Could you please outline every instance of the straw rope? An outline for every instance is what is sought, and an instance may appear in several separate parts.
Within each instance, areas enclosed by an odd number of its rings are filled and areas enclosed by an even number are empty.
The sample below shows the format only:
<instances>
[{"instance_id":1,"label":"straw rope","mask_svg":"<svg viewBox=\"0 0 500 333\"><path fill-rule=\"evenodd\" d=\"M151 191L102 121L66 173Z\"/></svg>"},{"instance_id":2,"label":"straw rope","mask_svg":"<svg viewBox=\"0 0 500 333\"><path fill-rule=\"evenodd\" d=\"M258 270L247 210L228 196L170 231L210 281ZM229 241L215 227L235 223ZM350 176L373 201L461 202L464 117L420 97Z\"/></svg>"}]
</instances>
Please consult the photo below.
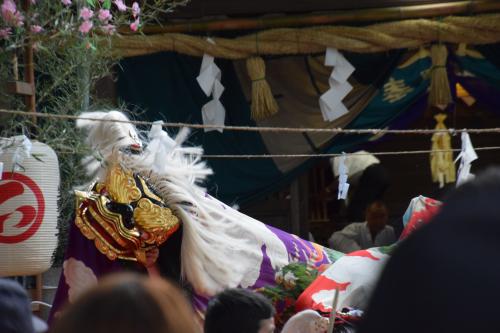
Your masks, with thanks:
<instances>
[{"instance_id":1,"label":"straw rope","mask_svg":"<svg viewBox=\"0 0 500 333\"><path fill-rule=\"evenodd\" d=\"M232 126L223 126L222 128L226 130L245 131L298 133L311 132L327 132L351 134L407 134L430 135L437 133L447 133L456 134L464 132L477 134L492 133L500 133L500 128L443 129L423 129L401 130L377 129L353 129L331 128L326 129L308 128L260 127ZM42 113L13 110L0 109L0 114L5 114L25 116L29 117L33 116L44 118L63 120L73 120L82 119L96 121L108 122L129 123L135 125L153 125L155 122L130 120L116 120L68 115ZM203 158L218 159L255 159L278 158L327 158L340 156L343 154L337 153L325 153L317 154L243 154L235 155L227 154L223 155L211 154L206 154L202 155ZM419 154L458 152L462 149L436 149L432 150L395 151L366 153L373 155L412 155ZM179 127L198 128L220 128L220 126L182 123L164 123L163 127ZM75 150L67 147L53 147L59 154L73 154L79 152ZM475 147L475 151L481 151L500 150L500 146L489 146L485 147ZM358 155L363 155L363 153L358 153Z\"/></svg>"},{"instance_id":2,"label":"straw rope","mask_svg":"<svg viewBox=\"0 0 500 333\"><path fill-rule=\"evenodd\" d=\"M446 108L453 100L451 94L446 65L448 54L446 46L440 43L431 46L431 52L432 66L431 73L430 90L428 100L430 105L438 107L442 109Z\"/></svg>"},{"instance_id":3,"label":"straw rope","mask_svg":"<svg viewBox=\"0 0 500 333\"><path fill-rule=\"evenodd\" d=\"M285 158L327 158L343 156L344 153L315 153L311 154L236 154L205 154L200 157L210 159L252 159ZM396 155L414 155L436 153L447 153L460 152L462 149L443 149L439 150L433 150L387 151L386 152L356 153L357 156L362 155L393 156ZM80 151L69 149L66 147L52 147L58 154L74 154ZM491 151L500 150L500 146L487 146L483 147L474 147L474 151ZM345 154L349 156L349 153Z\"/></svg>"},{"instance_id":4,"label":"straw rope","mask_svg":"<svg viewBox=\"0 0 500 333\"><path fill-rule=\"evenodd\" d=\"M329 128L301 128L279 127L263 127L207 125L201 124L164 122L162 127L180 128L184 127L198 129L210 129L214 128L226 130L257 132L270 132L293 133L325 133L369 135L394 134L403 135L432 135L436 133L448 133L454 135L464 132L471 134L500 133L500 127L490 128L469 128L455 129L451 128L447 129L421 129L399 130L381 128L361 129ZM23 116L64 120L75 120L80 119L105 122L110 122L127 123L142 126L151 126L155 122L132 120L115 120L87 117L82 117L74 115L55 114L45 113L30 112L15 110L0 109L0 114L6 114Z\"/></svg>"},{"instance_id":5,"label":"straw rope","mask_svg":"<svg viewBox=\"0 0 500 333\"><path fill-rule=\"evenodd\" d=\"M247 71L250 77L252 84L251 115L253 120L260 120L270 116L278 112L278 105L272 94L270 87L265 78L266 69L264 60L260 57L252 57L247 59L246 63L247 67Z\"/></svg>"},{"instance_id":6,"label":"straw rope","mask_svg":"<svg viewBox=\"0 0 500 333\"><path fill-rule=\"evenodd\" d=\"M307 54L324 52L327 47L332 47L341 50L362 53L370 53L402 48L416 48L437 41L448 43L486 44L500 42L500 14L486 14L470 17L460 17L450 16L438 21L429 19L418 19L376 24L363 27L335 26L324 26L295 29L286 28L282 29L272 29L232 39L222 38L214 38L216 45L209 43L206 38L177 33L158 34L145 36L137 35L117 36L113 41L113 47L116 57L128 57L148 54L163 51L172 51L193 56L202 56L205 52L217 58L236 59L244 59L254 56L256 51L256 40L258 40L259 55L280 55ZM300 48L297 44L300 39Z\"/></svg>"},{"instance_id":7,"label":"straw rope","mask_svg":"<svg viewBox=\"0 0 500 333\"><path fill-rule=\"evenodd\" d=\"M324 154L282 154L240 155L203 155L204 158L215 158L248 159L278 158L322 158L339 157L345 154L339 153L326 153ZM442 150L424 150L402 151L375 152L366 154L358 153L355 155L375 155L379 156L398 155L410 155L423 154L436 153L459 152L462 150L460 149L446 149ZM474 147L474 151L483 151L500 150L500 146L489 146L485 147Z\"/></svg>"}]
</instances>

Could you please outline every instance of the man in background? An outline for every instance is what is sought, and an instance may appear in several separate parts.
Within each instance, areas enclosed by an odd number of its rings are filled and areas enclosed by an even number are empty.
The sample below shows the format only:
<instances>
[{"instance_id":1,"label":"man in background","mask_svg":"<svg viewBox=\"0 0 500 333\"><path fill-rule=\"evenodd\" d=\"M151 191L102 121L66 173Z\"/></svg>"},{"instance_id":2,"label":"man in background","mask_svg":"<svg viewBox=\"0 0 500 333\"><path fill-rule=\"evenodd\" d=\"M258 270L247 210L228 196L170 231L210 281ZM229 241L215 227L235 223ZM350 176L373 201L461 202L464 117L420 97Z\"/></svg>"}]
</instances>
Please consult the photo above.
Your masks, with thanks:
<instances>
[{"instance_id":1,"label":"man in background","mask_svg":"<svg viewBox=\"0 0 500 333\"><path fill-rule=\"evenodd\" d=\"M334 233L328 241L331 248L342 252L346 253L369 248L389 245L396 241L396 238L393 227L387 225L388 219L388 212L384 203L380 201L375 201L369 205L366 211L366 218L365 222L353 223L349 224L343 229Z\"/></svg>"},{"instance_id":2,"label":"man in background","mask_svg":"<svg viewBox=\"0 0 500 333\"><path fill-rule=\"evenodd\" d=\"M347 182L350 184L348 200L346 200L347 212L347 220L353 222L363 221L365 212L367 207L370 203L378 200L382 200L383 195L389 186L389 177L387 172L379 160L373 155L366 151L360 151L345 155L345 164L348 170L348 178ZM330 161L335 178L339 177L339 165L340 157L333 157Z\"/></svg>"}]
</instances>

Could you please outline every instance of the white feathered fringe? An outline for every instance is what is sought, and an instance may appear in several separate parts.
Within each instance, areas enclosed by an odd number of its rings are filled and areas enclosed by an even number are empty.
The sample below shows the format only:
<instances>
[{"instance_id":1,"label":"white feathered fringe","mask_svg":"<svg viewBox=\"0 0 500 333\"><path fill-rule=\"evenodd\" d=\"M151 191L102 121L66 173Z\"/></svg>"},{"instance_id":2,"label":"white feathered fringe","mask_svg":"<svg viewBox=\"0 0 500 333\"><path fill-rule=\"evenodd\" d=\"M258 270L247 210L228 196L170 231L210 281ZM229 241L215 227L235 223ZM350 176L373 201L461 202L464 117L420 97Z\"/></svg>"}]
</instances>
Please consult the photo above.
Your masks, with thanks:
<instances>
[{"instance_id":1,"label":"white feathered fringe","mask_svg":"<svg viewBox=\"0 0 500 333\"><path fill-rule=\"evenodd\" d=\"M86 169L89 176L102 180L106 174L106 167L105 163L109 163L114 160L113 156L121 148L137 145L141 146L142 142L135 127L131 124L126 122L130 121L127 116L121 112L116 110L111 111L91 112L86 112L81 114L76 122L76 127L88 131L86 142L95 152L100 154L101 162L94 156L88 156L83 159L82 163ZM96 120L90 120L85 118L98 119L102 119L102 121Z\"/></svg>"},{"instance_id":2,"label":"white feathered fringe","mask_svg":"<svg viewBox=\"0 0 500 333\"><path fill-rule=\"evenodd\" d=\"M90 124L86 122L85 126L89 130L89 143L100 150L106 161L104 168L118 162L123 166L146 177L170 208L179 216L183 223L183 235L181 253L182 274L199 294L211 296L226 288L239 286L249 287L255 284L260 274L264 248L275 270L289 263L289 257L285 246L278 237L262 223L239 212L206 194L205 189L200 185L212 171L201 159L203 152L202 148L181 146L190 132L185 129L181 130L175 139L170 138L166 132L162 130L162 122L156 122L152 127L143 154L137 155L123 153L119 149L128 145L138 137L135 128L129 124L118 123L112 124L113 129L107 129L108 123ZM100 116L102 112L82 114L89 117ZM118 115L112 110L113 117L126 118L124 114ZM136 133L125 137L125 133Z\"/></svg>"}]
</instances>

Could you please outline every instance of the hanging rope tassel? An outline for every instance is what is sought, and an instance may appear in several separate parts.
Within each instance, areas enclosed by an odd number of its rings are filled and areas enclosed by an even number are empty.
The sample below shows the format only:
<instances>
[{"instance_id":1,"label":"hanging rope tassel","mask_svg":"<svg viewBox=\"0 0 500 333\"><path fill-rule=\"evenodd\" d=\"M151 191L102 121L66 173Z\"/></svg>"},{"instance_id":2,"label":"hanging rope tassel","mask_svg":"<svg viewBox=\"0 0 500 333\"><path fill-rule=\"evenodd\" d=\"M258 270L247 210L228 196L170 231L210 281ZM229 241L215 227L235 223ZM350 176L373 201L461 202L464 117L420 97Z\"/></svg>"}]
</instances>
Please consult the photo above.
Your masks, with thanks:
<instances>
[{"instance_id":1,"label":"hanging rope tassel","mask_svg":"<svg viewBox=\"0 0 500 333\"><path fill-rule=\"evenodd\" d=\"M452 102L452 98L449 83L446 67L448 52L446 46L442 44L436 44L431 46L431 57L432 61L431 76L429 99L429 105L435 106L441 109L445 108Z\"/></svg>"},{"instance_id":2,"label":"hanging rope tassel","mask_svg":"<svg viewBox=\"0 0 500 333\"><path fill-rule=\"evenodd\" d=\"M430 162L432 178L432 182L438 182L441 189L446 183L451 183L455 182L456 176L455 166L453 160L453 153L451 150L451 138L449 133L444 132L433 133L432 140L432 151L430 155ZM440 113L434 116L437 123L435 129L438 130L445 130L446 128L444 122L448 115ZM450 150L445 152L441 150Z\"/></svg>"},{"instance_id":3,"label":"hanging rope tassel","mask_svg":"<svg viewBox=\"0 0 500 333\"><path fill-rule=\"evenodd\" d=\"M265 61L260 57L253 57L247 59L246 63L249 76L252 82L252 92L251 113L253 120L260 120L270 116L278 112L278 105L273 96L269 85L265 78Z\"/></svg>"}]
</instances>

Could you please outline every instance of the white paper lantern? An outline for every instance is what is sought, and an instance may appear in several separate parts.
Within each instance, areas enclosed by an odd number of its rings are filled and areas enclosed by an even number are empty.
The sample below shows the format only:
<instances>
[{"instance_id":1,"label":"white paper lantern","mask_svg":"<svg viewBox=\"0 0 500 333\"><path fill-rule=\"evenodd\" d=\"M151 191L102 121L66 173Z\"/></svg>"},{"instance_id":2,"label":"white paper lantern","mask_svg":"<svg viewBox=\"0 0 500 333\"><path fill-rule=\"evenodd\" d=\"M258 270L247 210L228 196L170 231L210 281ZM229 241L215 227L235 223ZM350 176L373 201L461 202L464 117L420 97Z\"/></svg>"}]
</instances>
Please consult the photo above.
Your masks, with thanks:
<instances>
[{"instance_id":1,"label":"white paper lantern","mask_svg":"<svg viewBox=\"0 0 500 333\"><path fill-rule=\"evenodd\" d=\"M9 138L0 138L0 169L3 162L3 172L0 170L2 177L0 181L0 276L31 275L39 274L50 268L52 256L57 244L57 229L58 209L57 205L60 179L57 155L49 146L39 142L31 142L23 136Z\"/></svg>"}]
</instances>

